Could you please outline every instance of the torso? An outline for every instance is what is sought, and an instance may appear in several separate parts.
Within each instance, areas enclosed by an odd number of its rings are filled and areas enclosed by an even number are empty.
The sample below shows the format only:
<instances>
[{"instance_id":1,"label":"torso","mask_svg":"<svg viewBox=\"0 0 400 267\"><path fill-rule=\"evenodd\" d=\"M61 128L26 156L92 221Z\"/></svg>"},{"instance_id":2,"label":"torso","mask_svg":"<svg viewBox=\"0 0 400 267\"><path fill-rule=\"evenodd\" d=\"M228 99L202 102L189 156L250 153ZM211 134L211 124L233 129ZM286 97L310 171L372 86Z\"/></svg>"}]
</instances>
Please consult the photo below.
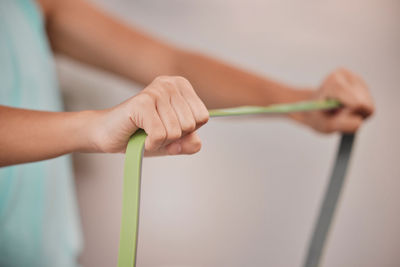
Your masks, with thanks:
<instances>
[{"instance_id":1,"label":"torso","mask_svg":"<svg viewBox=\"0 0 400 267\"><path fill-rule=\"evenodd\" d=\"M64 156L55 159L32 163L0 168L0 266L61 267L76 267L78 254L81 248L81 241L70 157ZM62 103L53 60L44 29L44 20L38 6L31 0L0 0L0 105L39 110L58 111L62 110Z\"/></svg>"}]
</instances>

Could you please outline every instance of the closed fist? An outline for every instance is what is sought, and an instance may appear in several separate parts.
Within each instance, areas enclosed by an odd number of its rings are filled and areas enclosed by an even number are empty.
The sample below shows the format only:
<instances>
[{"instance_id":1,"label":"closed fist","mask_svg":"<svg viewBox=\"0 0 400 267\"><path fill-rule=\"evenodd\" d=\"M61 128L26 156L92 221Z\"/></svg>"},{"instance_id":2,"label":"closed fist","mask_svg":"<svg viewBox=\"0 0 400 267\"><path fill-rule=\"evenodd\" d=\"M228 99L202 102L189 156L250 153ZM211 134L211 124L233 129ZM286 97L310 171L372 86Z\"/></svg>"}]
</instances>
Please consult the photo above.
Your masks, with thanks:
<instances>
[{"instance_id":1,"label":"closed fist","mask_svg":"<svg viewBox=\"0 0 400 267\"><path fill-rule=\"evenodd\" d=\"M94 121L96 132L93 133L95 145L98 151L105 152L125 152L128 141L131 135L140 128L144 130L148 136L145 142L145 155L186 154L190 154L198 152L201 147L201 142L195 131L209 120L209 113L205 106L195 92L189 81L182 77L176 76L160 76L138 94L122 103L110 109L99 111L97 118Z\"/></svg>"},{"instance_id":2,"label":"closed fist","mask_svg":"<svg viewBox=\"0 0 400 267\"><path fill-rule=\"evenodd\" d=\"M299 114L294 114L293 117L317 130L324 133L329 133L338 131L341 132L352 133L358 130L364 120L373 114L374 110L374 105L366 84L359 76L345 69L339 69L327 76L327 77L320 86L318 90L311 94L310 99L335 99L341 102L343 106L337 110L331 111L321 111L307 112Z\"/></svg>"}]
</instances>

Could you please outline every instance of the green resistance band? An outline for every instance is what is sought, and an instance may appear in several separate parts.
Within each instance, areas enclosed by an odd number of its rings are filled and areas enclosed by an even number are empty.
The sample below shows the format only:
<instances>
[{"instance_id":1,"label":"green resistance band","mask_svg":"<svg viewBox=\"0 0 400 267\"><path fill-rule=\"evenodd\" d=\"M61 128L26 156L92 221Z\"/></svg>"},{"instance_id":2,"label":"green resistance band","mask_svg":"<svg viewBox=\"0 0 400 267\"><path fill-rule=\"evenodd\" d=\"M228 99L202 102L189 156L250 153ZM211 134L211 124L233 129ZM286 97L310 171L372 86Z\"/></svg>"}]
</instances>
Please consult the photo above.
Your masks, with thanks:
<instances>
[{"instance_id":1,"label":"green resistance band","mask_svg":"<svg viewBox=\"0 0 400 267\"><path fill-rule=\"evenodd\" d=\"M124 171L122 216L119 248L118 267L136 267L139 224L140 197L141 185L141 169L144 150L144 143L147 136L143 130L138 130L130 139L126 151ZM334 213L343 183L354 139L354 135L343 135L340 144L337 156L328 186L325 194L308 248L308 252L303 265L305 267L317 267L321 257ZM334 100L326 100L322 101L311 101L287 104L274 105L266 107L259 107L251 106L225 109L211 110L209 112L211 117L263 114L280 114L305 111L334 109L340 107L340 103Z\"/></svg>"}]
</instances>

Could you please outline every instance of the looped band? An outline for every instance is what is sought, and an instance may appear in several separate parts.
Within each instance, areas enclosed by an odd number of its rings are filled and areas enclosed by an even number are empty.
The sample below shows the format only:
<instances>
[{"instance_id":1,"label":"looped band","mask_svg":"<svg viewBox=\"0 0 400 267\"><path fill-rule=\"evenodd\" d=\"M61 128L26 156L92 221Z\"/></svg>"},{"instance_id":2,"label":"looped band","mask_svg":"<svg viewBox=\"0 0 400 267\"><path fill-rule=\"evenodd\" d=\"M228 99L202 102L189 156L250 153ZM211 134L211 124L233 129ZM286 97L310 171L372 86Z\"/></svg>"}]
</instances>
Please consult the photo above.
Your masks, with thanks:
<instances>
[{"instance_id":1,"label":"looped band","mask_svg":"<svg viewBox=\"0 0 400 267\"><path fill-rule=\"evenodd\" d=\"M135 267L136 265L139 225L140 195L141 187L141 172L144 149L144 144L147 134L142 130L138 130L130 139L126 151L124 171L122 216L119 248L118 267ZM345 177L346 172L351 153L354 135L350 134L343 134L340 142L339 148L326 192L320 208L319 212L309 244L303 267L318 267L325 245L327 237L338 201ZM211 117L263 114L265 113L276 114L317 110L325 110L334 109L340 107L340 103L334 100L326 100L322 101L314 101L275 105L266 107L243 107L227 109L209 110Z\"/></svg>"}]
</instances>

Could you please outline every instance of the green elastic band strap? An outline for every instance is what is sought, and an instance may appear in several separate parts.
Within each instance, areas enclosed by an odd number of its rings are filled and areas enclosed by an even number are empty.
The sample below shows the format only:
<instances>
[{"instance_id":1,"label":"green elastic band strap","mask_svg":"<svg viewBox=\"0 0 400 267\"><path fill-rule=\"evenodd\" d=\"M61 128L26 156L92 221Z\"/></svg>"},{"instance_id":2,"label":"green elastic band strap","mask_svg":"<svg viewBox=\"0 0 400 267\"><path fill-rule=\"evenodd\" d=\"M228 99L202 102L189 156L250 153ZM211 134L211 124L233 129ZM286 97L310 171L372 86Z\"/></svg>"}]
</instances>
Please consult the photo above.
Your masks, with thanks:
<instances>
[{"instance_id":1,"label":"green elastic band strap","mask_svg":"<svg viewBox=\"0 0 400 267\"><path fill-rule=\"evenodd\" d=\"M130 139L126 150L124 171L123 192L123 197L122 214L120 235L118 267L132 267L136 266L136 260L138 236L140 202L141 180L141 171L145 140L147 136L143 130L138 130Z\"/></svg>"},{"instance_id":2,"label":"green elastic band strap","mask_svg":"<svg viewBox=\"0 0 400 267\"><path fill-rule=\"evenodd\" d=\"M122 216L121 225L119 250L118 267L135 267L136 265L139 224L140 194L141 184L141 169L144 147L144 143L147 136L143 130L138 130L130 139L126 151L124 171L123 198ZM353 141L353 135L344 135L342 139L338 155L333 170L329 185L323 201L308 250L307 256L305 260L304 267L316 267L319 263L334 212L344 179ZM327 100L323 101L314 101L275 105L266 107L255 107L251 106L227 109L209 110L211 118L212 117L246 115L270 113L276 114L285 113L318 110L327 110L340 107L340 102L333 100Z\"/></svg>"},{"instance_id":3,"label":"green elastic band strap","mask_svg":"<svg viewBox=\"0 0 400 267\"><path fill-rule=\"evenodd\" d=\"M220 109L210 110L209 112L211 117L232 116L245 115L268 114L280 114L298 112L317 110L326 110L338 108L341 104L336 100L326 100L308 101L285 104L272 105L264 107L260 106L245 106L234 108Z\"/></svg>"}]
</instances>

